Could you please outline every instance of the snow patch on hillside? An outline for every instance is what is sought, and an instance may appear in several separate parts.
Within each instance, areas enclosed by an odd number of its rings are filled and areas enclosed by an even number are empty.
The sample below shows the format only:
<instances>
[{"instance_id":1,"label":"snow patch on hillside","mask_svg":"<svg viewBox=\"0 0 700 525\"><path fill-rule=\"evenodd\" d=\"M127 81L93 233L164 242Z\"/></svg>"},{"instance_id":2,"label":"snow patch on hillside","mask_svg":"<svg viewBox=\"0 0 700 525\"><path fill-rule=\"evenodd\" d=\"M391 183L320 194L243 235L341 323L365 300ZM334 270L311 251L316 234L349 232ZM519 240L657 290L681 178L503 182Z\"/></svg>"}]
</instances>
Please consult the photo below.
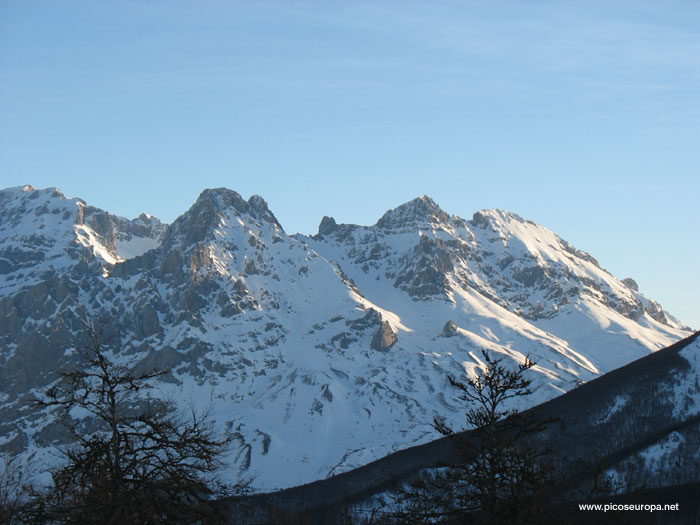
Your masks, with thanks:
<instances>
[{"instance_id":1,"label":"snow patch on hillside","mask_svg":"<svg viewBox=\"0 0 700 525\"><path fill-rule=\"evenodd\" d=\"M674 417L681 415L688 417L695 415L700 414L700 338L698 338L680 351L680 355L689 362L690 368L676 377L676 384L673 390L674 406Z\"/></svg>"},{"instance_id":2,"label":"snow patch on hillside","mask_svg":"<svg viewBox=\"0 0 700 525\"><path fill-rule=\"evenodd\" d=\"M158 239L138 237L131 237L133 238L123 240L118 238L116 242L117 253L120 260L127 260L142 255L147 252L158 247L160 243Z\"/></svg>"}]
</instances>

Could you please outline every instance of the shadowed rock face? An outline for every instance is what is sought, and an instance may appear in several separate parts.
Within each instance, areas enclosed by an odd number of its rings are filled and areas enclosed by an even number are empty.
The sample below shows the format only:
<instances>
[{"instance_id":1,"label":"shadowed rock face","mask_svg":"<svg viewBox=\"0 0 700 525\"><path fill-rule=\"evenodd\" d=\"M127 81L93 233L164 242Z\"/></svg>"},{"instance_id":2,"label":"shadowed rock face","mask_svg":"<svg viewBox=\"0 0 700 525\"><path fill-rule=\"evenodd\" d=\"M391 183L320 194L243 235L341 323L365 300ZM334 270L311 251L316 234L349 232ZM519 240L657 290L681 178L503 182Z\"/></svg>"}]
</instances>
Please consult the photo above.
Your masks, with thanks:
<instances>
[{"instance_id":1,"label":"shadowed rock face","mask_svg":"<svg viewBox=\"0 0 700 525\"><path fill-rule=\"evenodd\" d=\"M381 351L386 350L396 343L397 339L397 335L391 328L390 324L387 322L383 322L381 326L372 339L370 346L376 350L380 350Z\"/></svg>"},{"instance_id":2,"label":"shadowed rock face","mask_svg":"<svg viewBox=\"0 0 700 525\"><path fill-rule=\"evenodd\" d=\"M419 243L413 249L411 254L404 257L401 261L402 265L397 278L393 285L405 291L410 295L418 299L426 299L432 296L444 296L450 289L449 279L446 275L454 269L451 256L444 242L440 238L432 239L425 235L421 235Z\"/></svg>"},{"instance_id":3,"label":"shadowed rock face","mask_svg":"<svg viewBox=\"0 0 700 525\"><path fill-rule=\"evenodd\" d=\"M452 337L456 335L457 335L457 326L454 322L450 320L445 325L442 330L441 335L444 337Z\"/></svg>"},{"instance_id":4,"label":"shadowed rock face","mask_svg":"<svg viewBox=\"0 0 700 525\"><path fill-rule=\"evenodd\" d=\"M459 400L444 389L447 375L457 376L476 363L472 356L482 345L515 359L518 351L541 357L548 374L538 378L541 392L554 395L596 375L598 354L588 355L578 342L537 322L554 322L585 307L608 319L612 311L647 324L653 318L668 324L641 329L638 340L624 333L600 335L632 352L644 352L661 340L678 338L682 332L657 304L605 273L590 256L571 247L547 230L506 212L484 209L471 222L447 214L425 195L386 213L374 226L343 225L325 216L315 237L288 236L260 196L246 200L229 189L205 190L187 212L167 227L146 214L132 220L117 217L53 190L15 189L0 191L0 365L7 373L0 374L0 450L16 452L36 442L51 448L69 439L52 412L32 410L33 393L55 382L57 371L76 368L84 321L89 318L104 330L105 343L121 365L132 369L167 368L171 372L163 377L162 393L185 403L193 398L210 400L220 429L236 435L236 444L228 461L230 468L260 472L261 486L309 481L368 462L400 446L428 439L434 414L456 419ZM282 482L276 478L279 464L305 464ZM125 245L134 250L126 260L118 251ZM313 440L328 435L324 451Z\"/></svg>"},{"instance_id":5,"label":"shadowed rock face","mask_svg":"<svg viewBox=\"0 0 700 525\"><path fill-rule=\"evenodd\" d=\"M336 230L337 226L336 221L332 217L324 216L319 226L318 233L320 235L327 235L332 233Z\"/></svg>"},{"instance_id":6,"label":"shadowed rock face","mask_svg":"<svg viewBox=\"0 0 700 525\"><path fill-rule=\"evenodd\" d=\"M638 287L637 282L630 278L626 278L621 281L621 282L631 289L631 290L638 291Z\"/></svg>"}]
</instances>

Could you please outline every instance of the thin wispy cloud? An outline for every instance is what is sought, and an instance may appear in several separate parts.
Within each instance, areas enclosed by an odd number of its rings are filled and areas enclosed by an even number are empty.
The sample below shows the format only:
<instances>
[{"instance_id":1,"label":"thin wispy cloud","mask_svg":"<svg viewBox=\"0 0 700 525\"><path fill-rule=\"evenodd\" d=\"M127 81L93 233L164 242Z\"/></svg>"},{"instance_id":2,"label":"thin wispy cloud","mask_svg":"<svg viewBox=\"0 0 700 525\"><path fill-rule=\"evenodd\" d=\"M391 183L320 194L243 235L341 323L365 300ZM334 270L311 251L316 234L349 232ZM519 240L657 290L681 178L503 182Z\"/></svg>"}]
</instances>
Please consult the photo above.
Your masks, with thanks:
<instances>
[{"instance_id":1,"label":"thin wispy cloud","mask_svg":"<svg viewBox=\"0 0 700 525\"><path fill-rule=\"evenodd\" d=\"M433 8L411 2L401 11L382 4L362 4L345 22L359 31L369 31L395 39L399 43L417 42L435 50L433 56L427 54L417 59L415 67L422 67L421 60L440 60L443 54L458 54L464 61L464 71L475 67L493 75L518 81L518 69L526 70L531 77L538 72L553 75L566 75L569 82L578 84L583 89L591 88L598 97L605 80L610 81L612 97L628 86L638 93L644 89L655 92L672 91L674 81L692 82L696 80L700 64L700 32L641 20L636 21L618 20L597 8L588 13L585 5L574 9L531 3L519 5L515 12L482 2L441 2Z\"/></svg>"}]
</instances>

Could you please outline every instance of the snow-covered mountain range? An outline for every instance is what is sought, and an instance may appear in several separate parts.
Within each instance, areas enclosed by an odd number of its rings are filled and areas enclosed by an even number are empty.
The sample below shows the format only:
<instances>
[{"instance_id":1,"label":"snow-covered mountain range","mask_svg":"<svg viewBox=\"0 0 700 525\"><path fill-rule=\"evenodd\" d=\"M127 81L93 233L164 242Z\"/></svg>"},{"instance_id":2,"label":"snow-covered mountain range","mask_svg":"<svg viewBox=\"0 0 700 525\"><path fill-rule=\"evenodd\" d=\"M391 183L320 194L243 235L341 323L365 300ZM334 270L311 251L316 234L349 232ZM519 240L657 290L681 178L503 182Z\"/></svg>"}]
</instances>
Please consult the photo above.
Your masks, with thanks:
<instances>
[{"instance_id":1,"label":"snow-covered mountain range","mask_svg":"<svg viewBox=\"0 0 700 525\"><path fill-rule=\"evenodd\" d=\"M457 428L463 425L464 405L448 386L447 376L470 374L478 367L481 347L518 362L528 355L535 361L535 393L527 403L541 402L689 335L690 331L653 301L641 295L632 279L618 280L600 267L596 260L544 228L503 210L482 210L467 221L442 210L426 195L386 212L374 226L344 225L324 216L316 236L288 235L260 196L246 200L228 188L205 190L188 211L169 226L145 214L131 221L65 197L56 189L37 190L27 186L0 191L0 451L47 457L66 435L50 411L38 412L32 405L35 394L56 380L56 370L74 367L82 328L87 317L104 329L104 341L124 366L171 369L159 384L159 395L208 408L219 430L237 436L228 458L230 478L255 476L254 487L267 490L313 481L359 466L393 451L436 438L431 422L436 415Z\"/></svg>"}]
</instances>

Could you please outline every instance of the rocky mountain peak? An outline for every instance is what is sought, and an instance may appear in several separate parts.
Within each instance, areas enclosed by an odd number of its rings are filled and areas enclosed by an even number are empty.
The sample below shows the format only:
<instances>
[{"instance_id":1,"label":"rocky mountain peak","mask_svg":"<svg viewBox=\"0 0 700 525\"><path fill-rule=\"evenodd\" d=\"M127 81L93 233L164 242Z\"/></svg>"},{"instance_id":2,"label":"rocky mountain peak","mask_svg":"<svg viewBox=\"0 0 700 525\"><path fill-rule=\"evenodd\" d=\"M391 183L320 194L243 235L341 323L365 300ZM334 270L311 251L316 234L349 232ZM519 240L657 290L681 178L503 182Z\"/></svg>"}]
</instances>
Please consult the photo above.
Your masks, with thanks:
<instances>
[{"instance_id":1,"label":"rocky mountain peak","mask_svg":"<svg viewBox=\"0 0 700 525\"><path fill-rule=\"evenodd\" d=\"M505 226L509 223L514 222L535 224L526 220L514 213L499 209L485 209L475 212L470 222L471 225L475 227L484 228L490 227L492 228Z\"/></svg>"},{"instance_id":2,"label":"rocky mountain peak","mask_svg":"<svg viewBox=\"0 0 700 525\"><path fill-rule=\"evenodd\" d=\"M253 217L257 219L263 220L276 226L280 231L284 231L281 225L269 208L267 202L259 195L252 195L247 202L248 208L248 213Z\"/></svg>"},{"instance_id":3,"label":"rocky mountain peak","mask_svg":"<svg viewBox=\"0 0 700 525\"><path fill-rule=\"evenodd\" d=\"M43 205L53 200L67 200L58 188L54 187L42 189L37 189L30 185L11 187L0 191L0 207L26 208L30 207L32 208ZM71 199L71 201L77 201L84 202L79 199Z\"/></svg>"},{"instance_id":4,"label":"rocky mountain peak","mask_svg":"<svg viewBox=\"0 0 700 525\"><path fill-rule=\"evenodd\" d=\"M421 223L437 223L449 221L449 215L445 212L427 195L423 195L386 212L379 220L376 225L381 228L386 229L392 229L415 225Z\"/></svg>"},{"instance_id":5,"label":"rocky mountain peak","mask_svg":"<svg viewBox=\"0 0 700 525\"><path fill-rule=\"evenodd\" d=\"M635 291L639 291L638 285L636 281L634 279L627 277L629 278L622 279L621 282L630 289Z\"/></svg>"},{"instance_id":6,"label":"rocky mountain peak","mask_svg":"<svg viewBox=\"0 0 700 525\"><path fill-rule=\"evenodd\" d=\"M65 197L56 187L37 189L30 185L0 190L0 290L24 290L46 279L53 272L69 272L74 276L83 276L90 271L102 276L116 263L142 253L157 246L166 226L153 217L143 220L131 221L86 204L82 199Z\"/></svg>"},{"instance_id":7,"label":"rocky mountain peak","mask_svg":"<svg viewBox=\"0 0 700 525\"><path fill-rule=\"evenodd\" d=\"M147 213L142 213L131 221L134 223L146 225L164 225L158 218L151 215Z\"/></svg>"},{"instance_id":8,"label":"rocky mountain peak","mask_svg":"<svg viewBox=\"0 0 700 525\"><path fill-rule=\"evenodd\" d=\"M239 217L249 217L254 221L263 221L271 224L273 228L282 232L283 228L269 209L266 202L261 196L254 195L247 202L235 191L225 188L217 188L204 190L189 210L175 220L167 232L163 244L168 245L174 242L181 242L186 246L190 246L207 239L220 224L222 219L227 213Z\"/></svg>"},{"instance_id":9,"label":"rocky mountain peak","mask_svg":"<svg viewBox=\"0 0 700 525\"><path fill-rule=\"evenodd\" d=\"M333 217L324 216L321 221L319 225L318 231L318 235L325 235L330 234L337 229L337 223Z\"/></svg>"},{"instance_id":10,"label":"rocky mountain peak","mask_svg":"<svg viewBox=\"0 0 700 525\"><path fill-rule=\"evenodd\" d=\"M56 188L50 188L38 190L29 185L11 188L0 191L0 238L8 249L11 241L18 243L18 248L30 244L43 245L54 244L57 238L72 234L73 224L80 224L82 220L82 207L85 203L78 199L68 199Z\"/></svg>"}]
</instances>

